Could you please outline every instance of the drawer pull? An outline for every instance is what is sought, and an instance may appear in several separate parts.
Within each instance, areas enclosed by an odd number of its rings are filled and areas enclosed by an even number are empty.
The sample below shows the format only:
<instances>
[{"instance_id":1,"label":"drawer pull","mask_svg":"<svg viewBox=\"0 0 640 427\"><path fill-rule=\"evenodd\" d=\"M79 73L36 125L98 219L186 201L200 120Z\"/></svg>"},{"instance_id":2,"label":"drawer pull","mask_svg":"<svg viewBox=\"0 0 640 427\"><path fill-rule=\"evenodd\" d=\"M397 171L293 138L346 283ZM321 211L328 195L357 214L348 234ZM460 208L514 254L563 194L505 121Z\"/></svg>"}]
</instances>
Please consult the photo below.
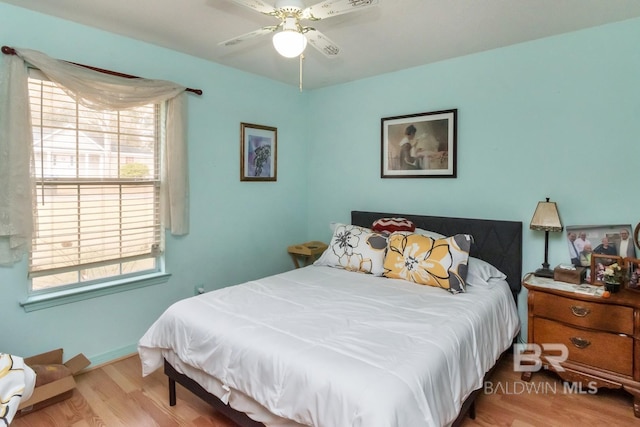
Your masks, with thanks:
<instances>
[{"instance_id":1,"label":"drawer pull","mask_svg":"<svg viewBox=\"0 0 640 427\"><path fill-rule=\"evenodd\" d=\"M578 317L583 317L587 316L590 312L590 309L585 307L577 306L573 305L570 307L573 314L574 315Z\"/></svg>"},{"instance_id":2,"label":"drawer pull","mask_svg":"<svg viewBox=\"0 0 640 427\"><path fill-rule=\"evenodd\" d=\"M578 348L583 349L587 347L591 344L591 342L585 339L577 337L571 337L570 339L574 346Z\"/></svg>"}]
</instances>

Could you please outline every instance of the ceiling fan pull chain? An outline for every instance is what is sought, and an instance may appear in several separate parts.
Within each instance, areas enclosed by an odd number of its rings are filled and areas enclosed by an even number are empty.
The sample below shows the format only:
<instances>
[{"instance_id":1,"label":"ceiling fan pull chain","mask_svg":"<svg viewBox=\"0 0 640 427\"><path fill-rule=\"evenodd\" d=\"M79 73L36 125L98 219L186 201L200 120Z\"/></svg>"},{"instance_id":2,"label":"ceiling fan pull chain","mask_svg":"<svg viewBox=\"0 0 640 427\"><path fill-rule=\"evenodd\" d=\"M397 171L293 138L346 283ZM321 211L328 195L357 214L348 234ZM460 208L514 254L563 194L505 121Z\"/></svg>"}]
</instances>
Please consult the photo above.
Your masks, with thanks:
<instances>
[{"instance_id":1,"label":"ceiling fan pull chain","mask_svg":"<svg viewBox=\"0 0 640 427\"><path fill-rule=\"evenodd\" d=\"M303 66L304 54L301 54L299 58L299 74L300 78L299 83L299 89L301 93L303 90Z\"/></svg>"}]
</instances>

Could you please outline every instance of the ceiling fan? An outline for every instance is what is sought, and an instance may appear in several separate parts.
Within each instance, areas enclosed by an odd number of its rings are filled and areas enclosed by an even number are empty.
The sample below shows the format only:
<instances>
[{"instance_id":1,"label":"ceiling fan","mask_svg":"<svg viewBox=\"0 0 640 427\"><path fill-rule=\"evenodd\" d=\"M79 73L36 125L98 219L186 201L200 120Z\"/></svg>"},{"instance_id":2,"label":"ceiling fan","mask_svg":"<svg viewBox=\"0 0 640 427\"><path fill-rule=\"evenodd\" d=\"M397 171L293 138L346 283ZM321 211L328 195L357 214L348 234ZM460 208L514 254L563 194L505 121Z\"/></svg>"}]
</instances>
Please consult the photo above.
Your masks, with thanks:
<instances>
[{"instance_id":1,"label":"ceiling fan","mask_svg":"<svg viewBox=\"0 0 640 427\"><path fill-rule=\"evenodd\" d=\"M300 56L307 46L307 42L317 49L327 57L334 57L339 54L340 48L322 33L314 28L302 25L301 20L316 21L359 10L377 4L379 0L327 0L305 8L301 0L278 0L274 7L260 0L230 0L235 3L252 9L260 13L274 17L281 21L278 25L266 26L259 29L219 43L222 46L231 46L253 38L275 32L273 39L273 44L278 53L285 57L292 58Z\"/></svg>"}]
</instances>

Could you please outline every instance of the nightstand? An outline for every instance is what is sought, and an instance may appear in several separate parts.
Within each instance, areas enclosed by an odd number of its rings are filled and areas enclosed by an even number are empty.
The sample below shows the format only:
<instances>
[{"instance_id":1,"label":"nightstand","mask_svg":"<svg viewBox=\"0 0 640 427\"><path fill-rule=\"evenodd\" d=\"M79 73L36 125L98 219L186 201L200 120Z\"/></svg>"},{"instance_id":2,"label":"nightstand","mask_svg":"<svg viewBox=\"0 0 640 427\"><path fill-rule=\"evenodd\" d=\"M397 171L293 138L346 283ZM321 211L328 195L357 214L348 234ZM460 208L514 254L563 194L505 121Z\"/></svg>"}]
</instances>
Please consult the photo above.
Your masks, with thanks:
<instances>
[{"instance_id":1,"label":"nightstand","mask_svg":"<svg viewBox=\"0 0 640 427\"><path fill-rule=\"evenodd\" d=\"M291 257L296 268L300 268L299 260L304 262L303 266L309 265L315 261L316 257L322 254L328 247L325 243L318 241L312 241L290 246L286 249Z\"/></svg>"},{"instance_id":2,"label":"nightstand","mask_svg":"<svg viewBox=\"0 0 640 427\"><path fill-rule=\"evenodd\" d=\"M633 395L634 415L640 418L640 293L624 289L608 298L590 296L554 288L555 282L551 279L545 279L528 275L522 281L528 292L528 342L540 346L542 366L557 373L564 380L571 383L580 383L584 389L596 387L621 388ZM568 350L568 358L560 363L552 357L559 355L557 351L546 353L549 359L545 357L544 344L564 344ZM522 379L526 381L531 379L532 372L523 372Z\"/></svg>"}]
</instances>

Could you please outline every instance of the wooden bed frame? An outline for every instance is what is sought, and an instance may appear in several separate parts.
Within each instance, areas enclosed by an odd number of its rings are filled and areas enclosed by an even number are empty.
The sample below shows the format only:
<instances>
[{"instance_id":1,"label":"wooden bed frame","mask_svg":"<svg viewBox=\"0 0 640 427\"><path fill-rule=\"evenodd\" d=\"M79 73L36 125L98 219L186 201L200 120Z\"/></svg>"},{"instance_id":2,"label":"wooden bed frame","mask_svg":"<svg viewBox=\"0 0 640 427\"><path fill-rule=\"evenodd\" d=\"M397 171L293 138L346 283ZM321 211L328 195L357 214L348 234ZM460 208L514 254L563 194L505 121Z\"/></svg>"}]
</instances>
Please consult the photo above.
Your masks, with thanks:
<instances>
[{"instance_id":1,"label":"wooden bed frame","mask_svg":"<svg viewBox=\"0 0 640 427\"><path fill-rule=\"evenodd\" d=\"M518 294L521 288L522 268L522 222L510 221L456 218L359 211L351 211L351 224L369 228L376 219L386 217L403 217L412 221L419 228L439 233L448 236L455 234L471 234L474 239L471 249L470 255L488 262L507 275L507 279L516 303ZM241 427L257 427L265 425L252 419L247 415L221 402L218 398L207 391L195 381L175 369L170 363L164 360L164 373L168 376L169 388L169 402L171 407L176 405L176 382L202 399ZM475 420L475 400L482 388L473 391L463 404L457 418L451 426L457 427L461 425L467 415ZM485 375L485 380L489 378L497 363ZM503 355L511 350L507 349Z\"/></svg>"}]
</instances>

